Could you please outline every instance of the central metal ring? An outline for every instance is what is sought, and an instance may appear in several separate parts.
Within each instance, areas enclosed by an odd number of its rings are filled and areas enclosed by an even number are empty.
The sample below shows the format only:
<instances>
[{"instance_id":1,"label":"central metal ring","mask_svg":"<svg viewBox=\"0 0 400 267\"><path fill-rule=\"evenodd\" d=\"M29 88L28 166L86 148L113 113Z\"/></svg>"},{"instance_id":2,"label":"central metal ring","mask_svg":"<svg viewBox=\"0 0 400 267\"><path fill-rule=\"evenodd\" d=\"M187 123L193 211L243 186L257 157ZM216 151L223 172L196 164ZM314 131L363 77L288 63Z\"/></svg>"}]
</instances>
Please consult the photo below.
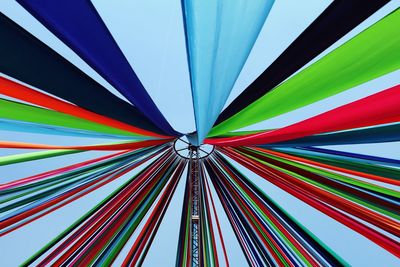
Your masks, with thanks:
<instances>
[{"instance_id":1,"label":"central metal ring","mask_svg":"<svg viewBox=\"0 0 400 267\"><path fill-rule=\"evenodd\" d=\"M186 159L190 159L190 150L195 150L197 149L199 155L199 159L207 158L210 155L214 152L214 146L212 145L207 144L203 144L199 146L192 145L189 141L185 140L184 141L184 137L180 138L179 138L174 141L174 151L181 157Z\"/></svg>"}]
</instances>

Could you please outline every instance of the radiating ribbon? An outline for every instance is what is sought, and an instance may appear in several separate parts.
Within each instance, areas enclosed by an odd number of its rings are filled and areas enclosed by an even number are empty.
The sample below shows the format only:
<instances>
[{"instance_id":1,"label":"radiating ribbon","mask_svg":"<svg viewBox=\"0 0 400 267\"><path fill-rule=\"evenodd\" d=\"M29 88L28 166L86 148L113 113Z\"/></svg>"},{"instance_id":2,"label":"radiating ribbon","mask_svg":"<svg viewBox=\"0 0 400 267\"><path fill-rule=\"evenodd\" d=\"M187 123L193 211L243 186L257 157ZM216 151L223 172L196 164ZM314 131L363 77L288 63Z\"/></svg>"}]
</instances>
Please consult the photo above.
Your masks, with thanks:
<instances>
[{"instance_id":1,"label":"radiating ribbon","mask_svg":"<svg viewBox=\"0 0 400 267\"><path fill-rule=\"evenodd\" d=\"M275 130L253 134L254 135L232 137L217 139L212 139L205 141L211 144L236 146L262 144L275 143L317 134L370 126L398 122L400 121L400 111L399 107L400 99L400 84L393 87L372 95L342 106L294 124Z\"/></svg>"},{"instance_id":2,"label":"radiating ribbon","mask_svg":"<svg viewBox=\"0 0 400 267\"><path fill-rule=\"evenodd\" d=\"M176 168L181 169L182 161L176 156L171 156L171 150L167 150L151 164L138 174L130 179L108 196L100 203L95 207L84 215L67 229L50 242L41 250L30 258L24 264L28 265L38 261L36 265L43 266L53 262L58 265L67 263L87 265L94 264L111 264L115 259L132 234L138 227L143 218L164 188L167 186L169 192L172 193L177 179L177 175L171 182L171 176L174 172Z\"/></svg>"},{"instance_id":3,"label":"radiating ribbon","mask_svg":"<svg viewBox=\"0 0 400 267\"><path fill-rule=\"evenodd\" d=\"M60 112L91 121L136 134L158 137L164 137L159 135L130 125L92 112L45 94L4 78L0 76L0 94L1 94L24 101L30 103Z\"/></svg>"},{"instance_id":4,"label":"radiating ribbon","mask_svg":"<svg viewBox=\"0 0 400 267\"><path fill-rule=\"evenodd\" d=\"M0 118L39 124L46 126L59 126L69 128L96 132L101 133L121 135L134 138L137 136L136 134L108 126L83 119L63 113L52 110L34 106L0 98Z\"/></svg>"},{"instance_id":5,"label":"radiating ribbon","mask_svg":"<svg viewBox=\"0 0 400 267\"><path fill-rule=\"evenodd\" d=\"M242 0L218 1L210 0L199 1L189 0L182 0L185 27L186 41L188 57L197 132L197 143L201 144L211 128L223 107L244 64L268 15L274 0L256 0L250 1Z\"/></svg>"},{"instance_id":6,"label":"radiating ribbon","mask_svg":"<svg viewBox=\"0 0 400 267\"><path fill-rule=\"evenodd\" d=\"M298 222L291 217L279 206L246 177L220 156L216 155L214 158L206 161L206 165L207 169L218 195L238 238L250 266L264 266L268 265L279 266L295 266L299 261L305 265L318 266L325 266L326 264L336 266L345 264L345 262L336 255L319 240L313 236Z\"/></svg>"},{"instance_id":7,"label":"radiating ribbon","mask_svg":"<svg viewBox=\"0 0 400 267\"><path fill-rule=\"evenodd\" d=\"M34 16L45 26L73 50L105 79L127 98L133 104L148 118L168 135L179 135L170 125L158 109L130 65L100 16L91 2L78 0L62 1L57 2L50 0L33 1L18 0L18 2Z\"/></svg>"},{"instance_id":8,"label":"radiating ribbon","mask_svg":"<svg viewBox=\"0 0 400 267\"><path fill-rule=\"evenodd\" d=\"M288 147L311 146L341 145L348 144L355 144L378 143L395 142L400 141L400 135L398 134L400 131L400 124L396 124L388 125L365 128L353 130L348 130L339 132L316 135L309 136L297 139L270 144L265 144L262 146L268 147L272 146L277 147Z\"/></svg>"},{"instance_id":9,"label":"radiating ribbon","mask_svg":"<svg viewBox=\"0 0 400 267\"><path fill-rule=\"evenodd\" d=\"M399 234L399 225L398 221L385 216L381 212L369 210L363 202L355 202L348 200L346 196L342 194L338 194L329 184L326 187L327 178L323 178L326 182L318 182L317 176L304 173L298 170L283 168L267 157L259 153L251 153L243 155L234 149L229 149L225 148L220 150L236 161L275 185L289 193L302 201L315 208L364 236L382 247L393 254L399 256L400 243L384 232L392 234L395 236ZM372 224L377 227L379 231L367 225ZM398 198L396 196L394 205L398 206ZM386 205L393 205L388 200ZM359 218L356 221L352 216Z\"/></svg>"},{"instance_id":10,"label":"radiating ribbon","mask_svg":"<svg viewBox=\"0 0 400 267\"><path fill-rule=\"evenodd\" d=\"M0 148L5 148L28 149L53 149L60 150L58 149L81 150L120 150L135 149L139 148L159 145L167 143L172 140L167 139L165 140L152 140L132 142L115 143L109 144L87 145L66 146L60 145L53 145L39 144L19 142L0 141Z\"/></svg>"},{"instance_id":11,"label":"radiating ribbon","mask_svg":"<svg viewBox=\"0 0 400 267\"><path fill-rule=\"evenodd\" d=\"M400 25L400 9L397 9L362 32L308 67L299 72L279 85L272 91L266 94L227 120L219 124L210 131L210 136L214 136L245 127L305 106L349 89L396 70L400 69L400 28L392 25Z\"/></svg>"},{"instance_id":12,"label":"radiating ribbon","mask_svg":"<svg viewBox=\"0 0 400 267\"><path fill-rule=\"evenodd\" d=\"M59 169L50 174L48 173L41 174L40 177L29 177L17 183L9 183L3 186L0 195L0 215L0 236L8 233L61 207L75 200L112 181L135 168L155 156L155 149L146 149L132 152L119 153L114 155L114 158L101 158L95 161L91 161L83 165L79 165L78 169Z\"/></svg>"},{"instance_id":13,"label":"radiating ribbon","mask_svg":"<svg viewBox=\"0 0 400 267\"><path fill-rule=\"evenodd\" d=\"M388 0L367 1L361 0L346 1L341 0L334 1L305 29L275 61L226 108L219 116L216 125L217 125L236 114L267 93L304 66L306 64L346 34L388 2Z\"/></svg>"},{"instance_id":14,"label":"radiating ribbon","mask_svg":"<svg viewBox=\"0 0 400 267\"><path fill-rule=\"evenodd\" d=\"M12 77L53 95L63 99L89 111L129 124L136 127L158 133L165 134L162 130L155 125L133 106L121 99L117 97L95 81L74 65L54 51L31 34L1 13L0 14L0 34L2 37L0 44L0 72Z\"/></svg>"}]
</instances>

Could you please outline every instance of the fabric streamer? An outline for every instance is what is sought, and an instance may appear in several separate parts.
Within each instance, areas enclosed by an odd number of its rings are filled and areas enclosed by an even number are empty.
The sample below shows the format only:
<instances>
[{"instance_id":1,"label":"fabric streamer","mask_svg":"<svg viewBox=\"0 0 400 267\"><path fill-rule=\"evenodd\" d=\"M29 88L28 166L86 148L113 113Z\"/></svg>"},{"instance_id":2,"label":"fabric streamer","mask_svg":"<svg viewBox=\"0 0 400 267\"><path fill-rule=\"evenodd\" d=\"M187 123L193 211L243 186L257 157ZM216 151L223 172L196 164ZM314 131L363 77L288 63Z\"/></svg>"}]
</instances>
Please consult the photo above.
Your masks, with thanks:
<instances>
[{"instance_id":1,"label":"fabric streamer","mask_svg":"<svg viewBox=\"0 0 400 267\"><path fill-rule=\"evenodd\" d=\"M347 234L349 230L370 242L367 246L377 246L400 258L400 194L400 159L343 151L338 147L326 149L325 145L383 143L400 141L400 84L281 128L246 131L244 127L296 110L400 69L400 8L395 10L333 51L301 70L307 64L384 5L388 0L364 1L334 0L317 18L224 112L220 113L275 0L182 1L183 21L195 117L196 130L181 139L157 108L93 5L90 1L16 0L28 11L125 97L129 102L116 96L6 16L0 12L0 109L0 130L4 131L0 146L4 150L0 162L6 172L15 164L15 168L44 165L46 171L33 173L26 177L7 178L0 185L0 237L14 238L44 223L51 216L65 215L65 207L95 196L101 200L29 257L21 250L20 266L140 266L147 263L160 233L171 209L178 187L185 186L181 199L182 207L177 241L175 263L176 267L247 265L231 258L232 252L250 266L349 266L355 263L354 258L341 258L343 251L359 243L342 244L337 253L325 241L333 236L312 234L316 227L291 214L296 203L309 216L318 215L332 221L338 234ZM283 205L267 189L271 186L289 196L293 205ZM87 160L68 162L74 153L85 153ZM49 167L57 158L65 164L55 168ZM98 144L87 138L108 139ZM70 145L55 142L62 139ZM160 257L164 265L172 265ZM203 142L214 146L202 146Z\"/></svg>"},{"instance_id":2,"label":"fabric streamer","mask_svg":"<svg viewBox=\"0 0 400 267\"><path fill-rule=\"evenodd\" d=\"M136 134L115 128L106 125L93 122L63 113L30 105L3 99L0 98L0 116L5 119L33 123L50 126L57 126L75 129L90 131L101 133L121 135L134 138L137 136Z\"/></svg>"},{"instance_id":3,"label":"fabric streamer","mask_svg":"<svg viewBox=\"0 0 400 267\"><path fill-rule=\"evenodd\" d=\"M143 264L146 255L150 247L168 207L183 172L186 162L181 161L177 169L171 178L171 182L170 182L158 201L156 208L152 212L147 220L146 225L141 231L138 237L129 252L123 263L124 266L128 265L132 265L135 263Z\"/></svg>"},{"instance_id":4,"label":"fabric streamer","mask_svg":"<svg viewBox=\"0 0 400 267\"><path fill-rule=\"evenodd\" d=\"M237 146L248 145L263 144L280 142L303 137L322 133L331 132L355 128L398 122L400 121L400 111L399 107L400 99L400 84L393 87L372 95L342 106L313 117L291 125L272 131L257 133L252 135L206 140L207 143L213 144Z\"/></svg>"},{"instance_id":5,"label":"fabric streamer","mask_svg":"<svg viewBox=\"0 0 400 267\"><path fill-rule=\"evenodd\" d=\"M143 136L132 136L114 135L84 130L67 128L59 126L53 126L35 123L19 121L4 119L0 119L0 130L8 131L29 133L51 135L80 137L87 138L103 138L107 139L140 140L147 140L152 138L147 138Z\"/></svg>"},{"instance_id":6,"label":"fabric streamer","mask_svg":"<svg viewBox=\"0 0 400 267\"><path fill-rule=\"evenodd\" d=\"M121 250L123 246L142 220L144 216L156 199L158 195L171 179L171 176L176 168L181 169L182 161L175 156L170 156L170 150L167 150L157 159L143 171L133 177L107 197L98 205L82 217L69 228L48 244L44 248L29 259L24 264L28 265L40 259L40 264L45 265L52 261L58 264L63 264L70 262L74 264L111 264ZM79 253L74 253L77 248L81 248ZM45 253L44 259L39 257ZM94 230L100 226L100 231ZM118 230L118 235L112 234Z\"/></svg>"},{"instance_id":7,"label":"fabric streamer","mask_svg":"<svg viewBox=\"0 0 400 267\"><path fill-rule=\"evenodd\" d=\"M212 129L209 136L215 136L269 119L334 95L396 70L400 69L400 28L392 25L400 25L400 9L397 9L356 36L311 65L299 72L253 103Z\"/></svg>"},{"instance_id":8,"label":"fabric streamer","mask_svg":"<svg viewBox=\"0 0 400 267\"><path fill-rule=\"evenodd\" d=\"M133 149L151 146L159 145L167 143L171 141L171 139L167 139L165 140L150 140L133 142L129 142L109 144L92 145L80 146L67 146L53 145L37 144L20 142L16 142L0 141L0 148L7 148L30 149L62 149L85 150L120 150Z\"/></svg>"},{"instance_id":9,"label":"fabric streamer","mask_svg":"<svg viewBox=\"0 0 400 267\"><path fill-rule=\"evenodd\" d=\"M189 243L190 237L189 238L190 228L189 230L190 224L190 217L191 211L190 200L190 196L191 192L189 179L186 179L186 183L181 214L180 230L179 233L178 244L176 258L176 266L190 266L190 253L189 249L190 245Z\"/></svg>"},{"instance_id":10,"label":"fabric streamer","mask_svg":"<svg viewBox=\"0 0 400 267\"><path fill-rule=\"evenodd\" d=\"M19 186L24 185L28 183L35 182L39 180L42 180L52 175L59 174L68 171L74 170L81 167L86 166L93 163L99 162L103 160L109 159L113 157L121 155L127 152L128 151L121 151L123 152L119 152L94 159L89 160L71 165L67 166L54 170L53 170L36 175L16 180L0 185L0 189L3 190ZM4 194L4 191L0 192Z\"/></svg>"},{"instance_id":11,"label":"fabric streamer","mask_svg":"<svg viewBox=\"0 0 400 267\"><path fill-rule=\"evenodd\" d=\"M351 170L359 171L371 174L378 175L393 179L399 180L399 172L397 166L391 167L390 165L386 167L387 163L378 162L372 163L369 161L358 160L354 157L333 157L326 153L311 153L306 149L281 149L276 148L275 150L282 151L289 154L301 156L302 158L315 160L315 161L328 164L339 167L345 168Z\"/></svg>"},{"instance_id":12,"label":"fabric streamer","mask_svg":"<svg viewBox=\"0 0 400 267\"><path fill-rule=\"evenodd\" d=\"M333 253L319 240L313 236L309 235L308 231L298 222L292 218L278 205L266 195L254 184L224 159L220 156L216 156L213 160L207 160L206 165L209 174L225 210L232 225L236 231L247 259L250 266L258 266L273 265L278 266L293 265L299 261L306 265L317 266L327 264L335 266L340 265L347 265L342 259Z\"/></svg>"},{"instance_id":13,"label":"fabric streamer","mask_svg":"<svg viewBox=\"0 0 400 267\"><path fill-rule=\"evenodd\" d=\"M166 134L159 128L150 121L135 107L114 95L83 72L24 29L8 18L0 12L0 34L2 37L0 44L0 72L12 77L53 95L63 99L89 111L126 123L139 128L162 134Z\"/></svg>"},{"instance_id":14,"label":"fabric streamer","mask_svg":"<svg viewBox=\"0 0 400 267\"><path fill-rule=\"evenodd\" d=\"M223 107L264 23L275 0L256 0L250 1L242 0L220 1L207 0L203 1L183 0L182 2L188 58L197 133L197 144L201 144L211 128Z\"/></svg>"},{"instance_id":15,"label":"fabric streamer","mask_svg":"<svg viewBox=\"0 0 400 267\"><path fill-rule=\"evenodd\" d=\"M378 0L374 1L354 0L350 1L342 0L335 0L300 34L270 66L235 99L232 102L219 116L215 126L221 123L239 112L270 91L326 49L337 41L388 2L390 0Z\"/></svg>"},{"instance_id":16,"label":"fabric streamer","mask_svg":"<svg viewBox=\"0 0 400 267\"><path fill-rule=\"evenodd\" d=\"M398 134L400 131L400 124L395 124L391 125L387 125L374 127L370 127L365 129L348 130L346 131L309 136L297 139L270 144L260 145L266 147L290 147L313 146L339 145L352 144L382 143L391 142L395 142L400 141L400 135Z\"/></svg>"},{"instance_id":17,"label":"fabric streamer","mask_svg":"<svg viewBox=\"0 0 400 267\"><path fill-rule=\"evenodd\" d=\"M97 114L63 101L50 96L17 83L4 78L0 76L0 94L1 94L24 101L43 107L91 121L109 126L115 128L122 130L131 132L136 134L147 135L155 137L164 137L154 133L146 131L118 121Z\"/></svg>"},{"instance_id":18,"label":"fabric streamer","mask_svg":"<svg viewBox=\"0 0 400 267\"><path fill-rule=\"evenodd\" d=\"M334 181L324 181L324 185L332 187L343 196L350 198L354 196L360 197L354 202L361 203L374 203L374 205L370 205L368 204L371 209L383 212L383 213L394 218L399 218L399 215L395 212L398 205L394 205L390 201L392 197L396 198L398 193L394 190L381 185L378 185L370 182L366 182L344 175L309 166L307 166L303 159L300 163L293 161L293 158L286 159L276 156L276 153L264 150L258 150L258 151L246 148L241 148L237 149L242 153L256 157L263 157L263 161L273 165L282 169L285 168L293 173L298 173L316 181L323 181L322 175L323 176ZM353 189L352 187L368 190L369 193L373 192L377 195L369 195ZM379 181L393 184L390 179L382 179ZM372 176L367 178L373 180ZM399 181L393 180L394 183ZM383 206L386 210L382 210Z\"/></svg>"},{"instance_id":19,"label":"fabric streamer","mask_svg":"<svg viewBox=\"0 0 400 267\"><path fill-rule=\"evenodd\" d=\"M355 153L340 151L330 149L311 147L307 147L305 148L301 148L305 150L317 152L326 154L335 155L339 157L343 157L352 158L356 161L363 160L367 162L380 163L387 165L396 166L400 166L400 160L387 158L368 155L359 154Z\"/></svg>"},{"instance_id":20,"label":"fabric streamer","mask_svg":"<svg viewBox=\"0 0 400 267\"><path fill-rule=\"evenodd\" d=\"M128 62L93 5L90 1L73 0L56 2L51 0L32 1L18 0L18 2L25 8L53 33L73 50L106 80L120 92L144 114L148 118L168 135L179 135L170 125L158 109Z\"/></svg>"},{"instance_id":21,"label":"fabric streamer","mask_svg":"<svg viewBox=\"0 0 400 267\"><path fill-rule=\"evenodd\" d=\"M0 203L4 205L0 209L0 214L5 214L1 216L0 229L0 236L15 230L24 225L31 222L56 209L57 209L110 182L145 162L146 161L139 158L146 154L139 150L136 152L126 152L123 154L116 154L117 157L109 159L103 157L90 162L91 166L87 167L84 164L80 169L72 171L66 170L68 173L64 174L62 173L53 177L51 176L42 181L35 179L32 184L32 177L29 177L30 184L17 184L13 183L10 189L10 184L6 185L8 188L1 191L0 198ZM65 172L64 168L61 172ZM148 150L143 152L150 152ZM100 162L105 159L106 161Z\"/></svg>"},{"instance_id":22,"label":"fabric streamer","mask_svg":"<svg viewBox=\"0 0 400 267\"><path fill-rule=\"evenodd\" d=\"M257 160L241 154L232 149L224 149L221 151L236 161L275 185L311 206L361 234L385 249L394 255L399 256L399 250L400 246L399 242L393 239L390 234L397 235L400 228L397 220L390 219L380 213L372 211L365 207L361 204L352 202L341 196L325 190L320 189L317 182L310 183L310 178L306 179L301 175L293 175L292 171L289 175L287 170L276 169L270 165L269 161L265 162L266 158L253 153L251 156L257 158ZM367 224L372 224L383 231L379 231L372 228ZM348 215L354 216L360 220L356 220ZM383 234L386 230L389 234Z\"/></svg>"},{"instance_id":23,"label":"fabric streamer","mask_svg":"<svg viewBox=\"0 0 400 267\"><path fill-rule=\"evenodd\" d=\"M58 150L54 150L35 152L12 155L2 156L0 158L0 166L2 166L19 163L38 160L53 157L63 156L64 155L77 153L84 152L81 150L62 149Z\"/></svg>"},{"instance_id":24,"label":"fabric streamer","mask_svg":"<svg viewBox=\"0 0 400 267\"><path fill-rule=\"evenodd\" d=\"M260 151L269 156L281 161L290 162L292 164L300 166L314 171L314 172L322 174L332 178L347 182L349 183L351 181L352 184L368 189L371 187L377 189L373 184L369 182L365 183L356 179L347 177L345 174L349 174L368 179L372 181L376 181L394 185L400 185L400 181L389 177L385 177L368 173L368 171L366 170L355 171L353 170L335 166L334 164L326 164L316 160L311 160L304 158L291 155L293 154L283 153L267 149L253 148L256 150ZM336 174L332 172L324 170L323 168L344 173L342 174ZM312 166L306 167L303 163L307 164ZM378 188L378 191L381 190L386 190Z\"/></svg>"},{"instance_id":25,"label":"fabric streamer","mask_svg":"<svg viewBox=\"0 0 400 267\"><path fill-rule=\"evenodd\" d=\"M295 156L297 155L301 155L301 151L300 153L289 151L284 151L285 153L267 149L253 148L255 149L277 157L289 160L297 161L303 163L310 164L318 168L320 167L347 174L354 175L372 180L400 186L400 180L390 176L390 168L386 168L378 165L377 163L372 167L370 163L364 164L360 162L352 162L351 157L347 161L342 159L342 165L340 162L331 160L324 160L324 156L316 157L308 157L310 158ZM375 174L370 172L374 170ZM395 173L394 169L391 170Z\"/></svg>"}]
</instances>

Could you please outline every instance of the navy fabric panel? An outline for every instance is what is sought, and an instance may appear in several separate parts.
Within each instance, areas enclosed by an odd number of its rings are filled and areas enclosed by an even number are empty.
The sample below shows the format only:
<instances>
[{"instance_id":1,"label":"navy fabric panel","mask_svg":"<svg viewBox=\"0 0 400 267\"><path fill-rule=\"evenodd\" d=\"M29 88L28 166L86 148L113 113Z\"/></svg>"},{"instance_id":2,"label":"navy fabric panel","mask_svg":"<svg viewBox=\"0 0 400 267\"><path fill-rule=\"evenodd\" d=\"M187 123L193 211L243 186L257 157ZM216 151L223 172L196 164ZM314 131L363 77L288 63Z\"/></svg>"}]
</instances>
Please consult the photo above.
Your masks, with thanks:
<instances>
[{"instance_id":1,"label":"navy fabric panel","mask_svg":"<svg viewBox=\"0 0 400 267\"><path fill-rule=\"evenodd\" d=\"M144 129L159 133L164 133L133 106L117 97L57 53L21 27L0 12L0 34L1 38L0 47L0 72L68 101L88 110L129 124Z\"/></svg>"},{"instance_id":2,"label":"navy fabric panel","mask_svg":"<svg viewBox=\"0 0 400 267\"><path fill-rule=\"evenodd\" d=\"M169 135L177 135L158 109L133 70L115 41L93 5L89 0L39 0L35 1L19 0L17 1L59 38L64 42L103 77L120 92L156 125Z\"/></svg>"}]
</instances>

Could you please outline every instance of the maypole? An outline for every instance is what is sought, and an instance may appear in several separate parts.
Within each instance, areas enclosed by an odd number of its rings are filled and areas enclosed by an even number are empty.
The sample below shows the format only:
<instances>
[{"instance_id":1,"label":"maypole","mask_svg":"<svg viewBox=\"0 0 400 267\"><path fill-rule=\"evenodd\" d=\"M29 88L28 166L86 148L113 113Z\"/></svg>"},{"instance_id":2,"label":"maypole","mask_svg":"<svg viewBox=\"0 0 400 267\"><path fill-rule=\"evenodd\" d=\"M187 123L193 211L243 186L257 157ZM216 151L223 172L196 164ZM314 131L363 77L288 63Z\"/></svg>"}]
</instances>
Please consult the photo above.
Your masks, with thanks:
<instances>
[{"instance_id":1,"label":"maypole","mask_svg":"<svg viewBox=\"0 0 400 267\"><path fill-rule=\"evenodd\" d=\"M200 183L199 160L199 147L197 146L189 145L189 166L190 176L189 174L191 193L191 216L190 225L191 237L190 248L192 257L191 262L192 267L201 266L200 261L200 230L201 232L200 223L200 195Z\"/></svg>"}]
</instances>

